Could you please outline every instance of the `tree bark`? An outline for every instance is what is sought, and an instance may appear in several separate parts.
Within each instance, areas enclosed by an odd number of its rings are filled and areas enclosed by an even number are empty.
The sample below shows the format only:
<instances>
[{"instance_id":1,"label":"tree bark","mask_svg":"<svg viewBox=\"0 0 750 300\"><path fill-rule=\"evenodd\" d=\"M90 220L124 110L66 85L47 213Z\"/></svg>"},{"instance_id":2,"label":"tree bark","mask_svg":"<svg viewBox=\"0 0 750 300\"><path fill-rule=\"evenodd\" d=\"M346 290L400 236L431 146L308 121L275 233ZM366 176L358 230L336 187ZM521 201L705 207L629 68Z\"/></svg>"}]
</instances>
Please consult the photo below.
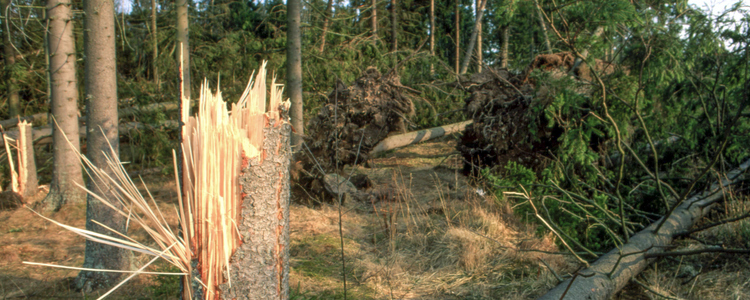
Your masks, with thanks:
<instances>
[{"instance_id":1,"label":"tree bark","mask_svg":"<svg viewBox=\"0 0 750 300\"><path fill-rule=\"evenodd\" d=\"M87 117L87 157L93 165L105 171L110 177L115 178L117 174L108 166L107 156L119 154L118 112L115 45L114 0L84 0L84 51L86 59L85 70L85 81ZM131 251L125 249L87 240L83 268L129 270L132 256ZM123 234L127 234L126 227L127 219L89 194L87 198L86 223L86 230L112 236L116 235L92 221L97 221ZM87 292L93 290L114 285L122 273L81 271L76 278L76 287ZM86 187L95 194L107 199L115 199L110 181L102 178L90 178ZM111 201L112 205L122 209L120 201Z\"/></svg>"},{"instance_id":2,"label":"tree bark","mask_svg":"<svg viewBox=\"0 0 750 300\"><path fill-rule=\"evenodd\" d=\"M73 32L74 24L70 0L48 0L46 8L48 19L49 44L48 44L51 99L51 112L57 124L53 124L53 171L50 191L43 201L45 211L58 211L64 203L81 203L85 198L85 192L75 185L83 183L82 171L76 151L80 149L78 127L78 85L76 77L76 66L75 43Z\"/></svg>"},{"instance_id":3,"label":"tree bark","mask_svg":"<svg viewBox=\"0 0 750 300\"><path fill-rule=\"evenodd\" d=\"M301 59L301 41L300 26L301 0L288 0L288 7L287 58L287 78L288 94L291 101L291 109L290 114L291 120L291 124L295 132L291 137L291 141L294 151L298 151L301 144L304 133L303 110L302 76Z\"/></svg>"},{"instance_id":4,"label":"tree bark","mask_svg":"<svg viewBox=\"0 0 750 300\"><path fill-rule=\"evenodd\" d=\"M459 75L460 59L460 4L460 0L456 0L455 15L455 26L454 24L455 32L455 73Z\"/></svg>"},{"instance_id":5,"label":"tree bark","mask_svg":"<svg viewBox=\"0 0 750 300\"><path fill-rule=\"evenodd\" d=\"M463 62L462 62L459 74L464 74L467 70L472 57L472 52L477 41L479 31L481 28L481 23L484 11L485 5L486 7L487 0L481 1L481 7L477 10L479 10L473 31L472 32L468 46L466 50Z\"/></svg>"},{"instance_id":6,"label":"tree bark","mask_svg":"<svg viewBox=\"0 0 750 300\"><path fill-rule=\"evenodd\" d=\"M390 136L378 143L369 153L371 157L375 154L402 147L426 141L446 135L464 131L467 125L471 124L474 121L463 121L465 122L456 123L427 129Z\"/></svg>"},{"instance_id":7,"label":"tree bark","mask_svg":"<svg viewBox=\"0 0 750 300\"><path fill-rule=\"evenodd\" d=\"M508 66L509 54L509 43L510 29L510 25L505 25L507 26L502 27L502 38L500 58L500 67L503 68L507 68Z\"/></svg>"},{"instance_id":8,"label":"tree bark","mask_svg":"<svg viewBox=\"0 0 750 300\"><path fill-rule=\"evenodd\" d=\"M188 0L176 0L176 13L177 17L176 24L177 30L176 37L177 47L178 51L175 51L176 55L176 60L178 63L178 68L182 74L182 83L184 87L182 93L185 98L190 99L191 97L190 57L189 34L188 7ZM180 67L180 59L182 63L182 67ZM179 49L183 49L183 51L179 51Z\"/></svg>"},{"instance_id":9,"label":"tree bark","mask_svg":"<svg viewBox=\"0 0 750 300\"><path fill-rule=\"evenodd\" d=\"M553 53L546 25L542 11L542 8L539 3L538 0L534 0L536 8L537 8L537 13L544 40L546 51L549 55Z\"/></svg>"},{"instance_id":10,"label":"tree bark","mask_svg":"<svg viewBox=\"0 0 750 300\"><path fill-rule=\"evenodd\" d=\"M430 0L430 54L434 59L435 55L435 0ZM434 64L430 62L430 74L433 75L434 73Z\"/></svg>"},{"instance_id":11,"label":"tree bark","mask_svg":"<svg viewBox=\"0 0 750 300\"><path fill-rule=\"evenodd\" d=\"M20 135L18 139L18 160L19 194L24 198L30 197L36 194L38 187L38 183L33 144L31 123L22 122L19 126Z\"/></svg>"},{"instance_id":12,"label":"tree bark","mask_svg":"<svg viewBox=\"0 0 750 300\"><path fill-rule=\"evenodd\" d=\"M151 0L151 13L152 41L153 45L152 54L152 65L153 79L156 86L156 90L158 94L160 90L160 81L157 62L158 56L158 47L157 24L157 13L156 0Z\"/></svg>"},{"instance_id":13,"label":"tree bark","mask_svg":"<svg viewBox=\"0 0 750 300\"><path fill-rule=\"evenodd\" d=\"M3 16L5 17L2 23L3 27L2 29L3 33L3 47L5 63L5 70L4 74L7 88L6 93L8 101L9 117L13 118L20 114L20 103L17 82L13 74L13 70L15 65L15 50L12 43L12 35L10 31L11 26L8 24L10 19L10 0L0 0L0 8L2 8Z\"/></svg>"},{"instance_id":14,"label":"tree bark","mask_svg":"<svg viewBox=\"0 0 750 300\"><path fill-rule=\"evenodd\" d=\"M378 28L377 21L378 23L377 12L377 0L372 0L371 9L372 7L372 13L371 28L372 32L373 44L377 44L378 36Z\"/></svg>"},{"instance_id":15,"label":"tree bark","mask_svg":"<svg viewBox=\"0 0 750 300\"><path fill-rule=\"evenodd\" d=\"M396 52L397 50L398 52L398 17L397 4L396 0L391 0L391 12L392 42L392 51Z\"/></svg>"},{"instance_id":16,"label":"tree bark","mask_svg":"<svg viewBox=\"0 0 750 300\"><path fill-rule=\"evenodd\" d=\"M319 51L323 52L325 48L327 32L328 32L329 24L331 21L333 0L328 0L328 1L324 17L324 22L322 32L321 43Z\"/></svg>"},{"instance_id":17,"label":"tree bark","mask_svg":"<svg viewBox=\"0 0 750 300\"><path fill-rule=\"evenodd\" d=\"M482 25L481 20L478 20L478 26L477 24L478 29L477 44L477 72L480 73L482 72L483 63L482 52ZM475 1L476 11L476 15L480 15L480 1L482 0L477 0Z\"/></svg>"},{"instance_id":18,"label":"tree bark","mask_svg":"<svg viewBox=\"0 0 750 300\"><path fill-rule=\"evenodd\" d=\"M242 242L232 257L227 268L233 282L230 288L228 284L219 285L222 299L289 299L289 206L290 200L289 169L291 158L291 152L289 139L290 129L289 125L278 119L263 130L264 139L262 151L268 155L261 163L256 159L247 160L241 171L239 180L243 196L241 215L238 229L242 236Z\"/></svg>"},{"instance_id":19,"label":"tree bark","mask_svg":"<svg viewBox=\"0 0 750 300\"><path fill-rule=\"evenodd\" d=\"M677 235L688 229L696 223L711 210L714 204L724 197L724 187L736 182L750 165L750 160L744 162L741 166L727 174L727 180L713 184L709 191L698 194L685 201L670 215L658 233L653 232L661 219L630 238L629 242L609 252L600 258L586 269L578 272L579 276L566 280L538 299L547 300L572 299L610 299L616 292L620 290L635 276L645 269L654 259L646 258L646 254L661 253L666 249Z\"/></svg>"}]
</instances>

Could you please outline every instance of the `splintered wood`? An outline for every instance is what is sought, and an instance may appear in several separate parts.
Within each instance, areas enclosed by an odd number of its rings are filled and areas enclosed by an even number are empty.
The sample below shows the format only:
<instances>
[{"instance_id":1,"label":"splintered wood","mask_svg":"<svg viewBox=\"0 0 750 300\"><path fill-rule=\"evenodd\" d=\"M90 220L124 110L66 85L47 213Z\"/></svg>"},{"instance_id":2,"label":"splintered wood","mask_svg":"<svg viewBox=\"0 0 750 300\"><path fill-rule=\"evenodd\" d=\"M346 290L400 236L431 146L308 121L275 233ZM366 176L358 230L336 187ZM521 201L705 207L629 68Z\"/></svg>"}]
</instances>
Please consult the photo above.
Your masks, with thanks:
<instances>
[{"instance_id":1,"label":"splintered wood","mask_svg":"<svg viewBox=\"0 0 750 300\"><path fill-rule=\"evenodd\" d=\"M200 92L199 111L197 116L189 117L189 99L182 99L182 120L185 125L182 131L183 170L182 175L183 188L181 208L187 217L189 228L185 234L193 250L193 258L198 260L198 269L204 290L203 296L207 299L217 298L217 285L226 283L231 285L231 279L226 271L231 256L241 243L241 236L237 228L242 201L241 191L238 180L242 166L243 160L254 158L262 160L263 129L272 120L278 119L282 88L272 79L268 111L266 107L267 95L265 62L253 80L251 79L239 101L228 108L218 87L216 93L211 93L206 80L203 84Z\"/></svg>"}]
</instances>

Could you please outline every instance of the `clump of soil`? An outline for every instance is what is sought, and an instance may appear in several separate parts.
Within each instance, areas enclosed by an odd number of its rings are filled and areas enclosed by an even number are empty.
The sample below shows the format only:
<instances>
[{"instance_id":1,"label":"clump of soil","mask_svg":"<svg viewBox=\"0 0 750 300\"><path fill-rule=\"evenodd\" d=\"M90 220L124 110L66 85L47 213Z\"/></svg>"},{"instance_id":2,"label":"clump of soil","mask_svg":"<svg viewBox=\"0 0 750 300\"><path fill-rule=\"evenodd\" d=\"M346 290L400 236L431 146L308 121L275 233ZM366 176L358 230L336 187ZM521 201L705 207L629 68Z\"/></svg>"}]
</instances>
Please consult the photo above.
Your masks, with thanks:
<instances>
[{"instance_id":1,"label":"clump of soil","mask_svg":"<svg viewBox=\"0 0 750 300\"><path fill-rule=\"evenodd\" d=\"M465 101L465 112L473 119L473 123L468 126L457 148L465 159L464 173L475 172L482 167L504 166L510 159L532 167L540 163L540 156L545 154L552 148L558 145L557 139L562 131L557 128L548 128L544 126L532 130L532 123L539 123L543 117L540 110L535 113L529 109L533 106L542 107L547 103L542 103L544 96L534 100L535 87L533 83L526 79L526 74L513 74L503 69L495 70L487 68L482 74L476 74L462 82L471 95Z\"/></svg>"},{"instance_id":2,"label":"clump of soil","mask_svg":"<svg viewBox=\"0 0 750 300\"><path fill-rule=\"evenodd\" d=\"M404 93L408 88L401 85L399 76L394 72L383 75L374 67L369 67L351 86L347 87L340 81L328 98L328 103L319 110L318 114L309 121L306 142L317 159L324 169L328 169L338 163L340 166L358 164L369 159L367 153L378 143L384 139L392 132L404 132L406 128L404 120L414 114L414 107L410 98Z\"/></svg>"},{"instance_id":3,"label":"clump of soil","mask_svg":"<svg viewBox=\"0 0 750 300\"><path fill-rule=\"evenodd\" d=\"M401 133L406 131L405 120L414 114L414 105L407 93L408 88L400 84L400 78L394 71L383 75L375 67L369 67L350 87L338 82L334 90L328 97L328 101L308 123L305 141L313 156L305 151L298 157L299 161L293 168L293 176L307 192L315 194L322 191L323 184L322 179L325 174L334 172L337 167L361 164L370 159L368 152L391 133Z\"/></svg>"}]
</instances>

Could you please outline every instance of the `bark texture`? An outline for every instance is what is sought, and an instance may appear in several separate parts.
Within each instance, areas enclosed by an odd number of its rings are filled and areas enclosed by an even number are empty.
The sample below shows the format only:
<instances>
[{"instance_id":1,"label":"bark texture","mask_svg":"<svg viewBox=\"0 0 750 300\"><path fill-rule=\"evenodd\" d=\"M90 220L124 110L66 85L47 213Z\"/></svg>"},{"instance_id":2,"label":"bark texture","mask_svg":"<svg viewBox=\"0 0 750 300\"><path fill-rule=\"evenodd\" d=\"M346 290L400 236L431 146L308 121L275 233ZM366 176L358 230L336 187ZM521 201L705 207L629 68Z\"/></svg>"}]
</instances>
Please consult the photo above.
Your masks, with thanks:
<instances>
[{"instance_id":1,"label":"bark texture","mask_svg":"<svg viewBox=\"0 0 750 300\"><path fill-rule=\"evenodd\" d=\"M191 97L191 87L190 64L189 28L188 13L188 0L176 0L176 13L177 17L176 24L177 29L176 33L177 51L175 51L176 55L176 61L180 61L182 58L182 67L178 67L182 75L183 91L183 96L189 100ZM179 51L181 44L183 51Z\"/></svg>"},{"instance_id":2,"label":"bark texture","mask_svg":"<svg viewBox=\"0 0 750 300\"><path fill-rule=\"evenodd\" d=\"M85 75L87 119L87 158L97 167L106 171L113 179L117 175L108 167L107 156L118 155L119 144L115 45L114 0L84 0L85 21L84 42L84 52L87 59L85 66ZM132 256L131 251L87 240L83 268L129 270ZM126 218L88 194L86 216L86 229L103 234L115 236L112 232L92 222L97 221L126 235ZM122 273L81 271L76 279L77 288L87 291L110 286L116 284ZM91 178L88 183L88 190L106 199L115 199L110 181L99 178ZM118 201L110 201L114 206L122 207Z\"/></svg>"},{"instance_id":3,"label":"bark texture","mask_svg":"<svg viewBox=\"0 0 750 300\"><path fill-rule=\"evenodd\" d=\"M750 165L750 159L736 169L727 174L727 179L713 185L708 191L700 193L683 202L668 218L658 233L653 232L663 218L631 237L629 241L619 249L614 249L601 257L587 269L578 272L580 276L566 280L538 299L542 300L577 299L610 299L616 292L620 290L636 275L645 269L654 259L647 259L645 255L663 252L670 244L676 235L688 229L692 226L710 211L714 203L723 198L725 187L738 180Z\"/></svg>"},{"instance_id":4,"label":"bark texture","mask_svg":"<svg viewBox=\"0 0 750 300\"><path fill-rule=\"evenodd\" d=\"M291 124L295 132L290 139L293 147L297 151L302 141L302 137L304 133L303 108L302 79L301 54L301 35L300 31L301 13L301 0L288 0L288 7L287 58L287 82L288 94L291 101L291 111L290 109Z\"/></svg>"},{"instance_id":5,"label":"bark texture","mask_svg":"<svg viewBox=\"0 0 750 300\"><path fill-rule=\"evenodd\" d=\"M151 31L153 47L152 52L152 67L153 79L156 86L157 93L159 93L160 87L159 75L157 63L158 53L158 47L157 24L157 13L156 0L151 0Z\"/></svg>"},{"instance_id":6,"label":"bark texture","mask_svg":"<svg viewBox=\"0 0 750 300\"><path fill-rule=\"evenodd\" d=\"M480 73L482 72L483 55L482 50L483 52L482 45L482 25L481 20L478 20L478 26L477 24L478 29L477 46L477 72ZM482 0L477 0L475 1L476 5L476 15L479 15L481 13L480 8L480 1Z\"/></svg>"},{"instance_id":7,"label":"bark texture","mask_svg":"<svg viewBox=\"0 0 750 300\"><path fill-rule=\"evenodd\" d=\"M13 69L15 65L15 50L12 43L12 34L9 30L13 27L8 24L10 17L10 12L9 8L10 4L10 0L0 0L0 7L2 10L2 15L5 17L1 24L3 25L2 29L3 33L3 51L5 62L5 70L4 74L7 88L6 93L8 101L9 117L17 117L20 113L20 105L19 94L17 86L17 82L13 75Z\"/></svg>"},{"instance_id":8,"label":"bark texture","mask_svg":"<svg viewBox=\"0 0 750 300\"><path fill-rule=\"evenodd\" d=\"M542 10L541 6L539 4L538 0L535 0L535 5L537 9L537 13L539 20L540 26L544 40L547 54L553 54L552 49L547 29Z\"/></svg>"},{"instance_id":9,"label":"bark texture","mask_svg":"<svg viewBox=\"0 0 750 300\"><path fill-rule=\"evenodd\" d=\"M502 27L502 38L500 58L500 68L507 68L508 66L509 54L509 49L510 25L505 25L507 26Z\"/></svg>"},{"instance_id":10,"label":"bark texture","mask_svg":"<svg viewBox=\"0 0 750 300\"><path fill-rule=\"evenodd\" d=\"M290 198L289 169L291 157L289 124L278 119L263 129L264 139L262 156L266 158L261 162L256 159L244 160L239 180L243 196L241 212L241 220L237 225L242 238L242 244L231 257L228 271L233 283L219 285L222 299L289 299L289 209Z\"/></svg>"},{"instance_id":11,"label":"bark texture","mask_svg":"<svg viewBox=\"0 0 750 300\"><path fill-rule=\"evenodd\" d=\"M64 203L79 203L85 200L85 192L74 184L83 184L82 171L76 151L80 148L78 126L78 85L76 77L76 66L75 43L73 32L74 23L72 19L71 0L48 0L46 8L49 21L48 33L49 37L49 63L51 98L51 112L57 124L53 123L53 171L50 191L43 201L45 211L58 211Z\"/></svg>"},{"instance_id":12,"label":"bark texture","mask_svg":"<svg viewBox=\"0 0 750 300\"><path fill-rule=\"evenodd\" d=\"M38 183L33 144L31 124L24 122L19 127L20 135L18 139L18 156L19 190L19 194L24 198L34 196L38 189Z\"/></svg>"},{"instance_id":13,"label":"bark texture","mask_svg":"<svg viewBox=\"0 0 750 300\"><path fill-rule=\"evenodd\" d=\"M377 15L377 0L372 0L371 8L372 10L372 15L371 26L373 42L375 44L377 44L378 36L378 23L377 25L378 20Z\"/></svg>"}]
</instances>

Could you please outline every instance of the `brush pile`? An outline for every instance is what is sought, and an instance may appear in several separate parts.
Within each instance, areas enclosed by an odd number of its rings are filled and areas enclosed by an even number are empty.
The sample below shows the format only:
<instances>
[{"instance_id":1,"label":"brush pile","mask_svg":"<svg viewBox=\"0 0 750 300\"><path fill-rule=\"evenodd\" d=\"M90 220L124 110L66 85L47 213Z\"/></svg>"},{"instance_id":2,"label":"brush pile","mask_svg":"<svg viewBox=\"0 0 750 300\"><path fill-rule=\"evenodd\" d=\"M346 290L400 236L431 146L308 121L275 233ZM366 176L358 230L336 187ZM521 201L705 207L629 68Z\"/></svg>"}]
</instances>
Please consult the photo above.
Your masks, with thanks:
<instances>
[{"instance_id":1,"label":"brush pile","mask_svg":"<svg viewBox=\"0 0 750 300\"><path fill-rule=\"evenodd\" d=\"M335 89L328 97L328 101L308 123L305 141L313 155L324 170L330 171L338 166L359 164L365 162L369 158L367 154L376 145L391 133L401 133L406 131L405 120L414 113L414 107L411 99L404 92L410 89L401 85L399 76L394 72L383 75L374 67L370 67L351 86L347 87L341 82L337 83ZM304 169L310 170L314 161L308 159Z\"/></svg>"}]
</instances>

